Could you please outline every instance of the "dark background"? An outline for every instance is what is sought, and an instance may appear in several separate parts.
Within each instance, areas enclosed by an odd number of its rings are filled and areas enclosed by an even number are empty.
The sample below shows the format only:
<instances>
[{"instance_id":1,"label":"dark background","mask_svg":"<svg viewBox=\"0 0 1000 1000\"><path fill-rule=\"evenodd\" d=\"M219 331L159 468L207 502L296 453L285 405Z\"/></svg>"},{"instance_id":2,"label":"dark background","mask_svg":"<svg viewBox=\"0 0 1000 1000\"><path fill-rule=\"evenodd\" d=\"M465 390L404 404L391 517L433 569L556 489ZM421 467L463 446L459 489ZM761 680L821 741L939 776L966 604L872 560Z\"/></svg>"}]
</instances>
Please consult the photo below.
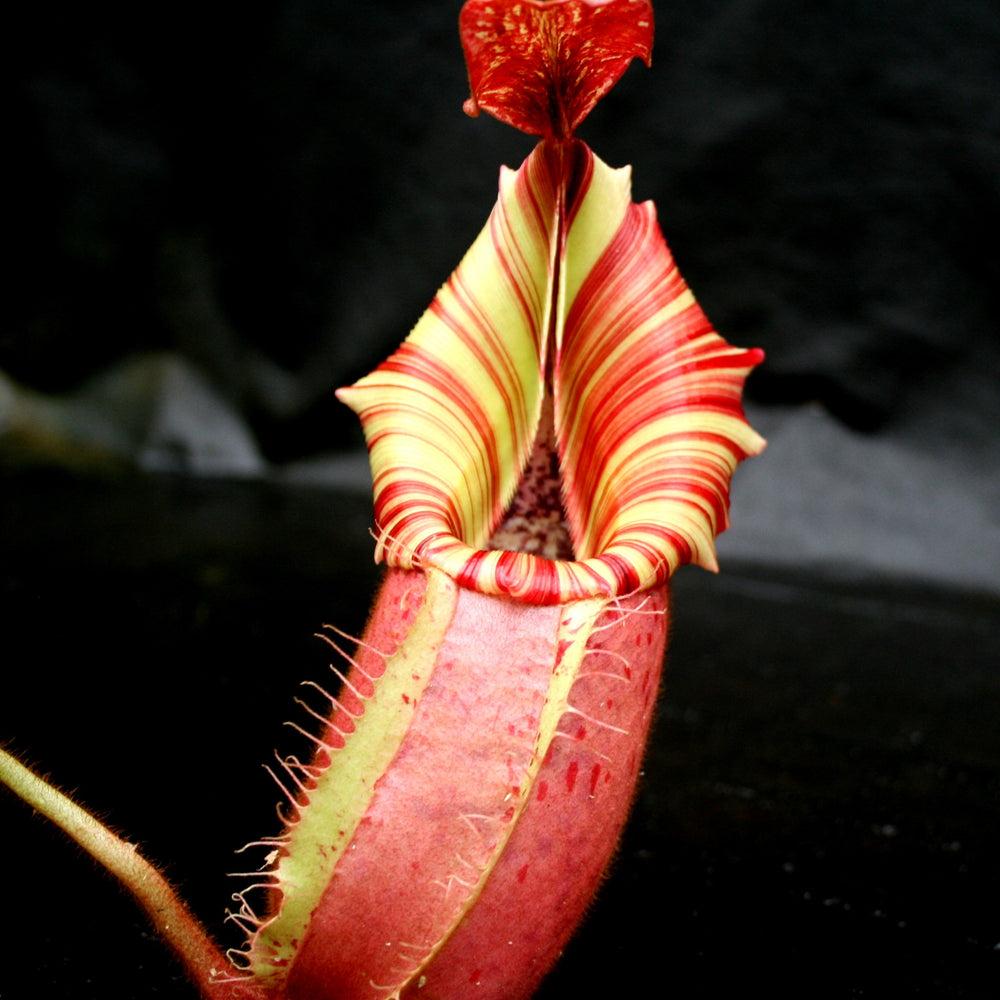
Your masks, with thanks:
<instances>
[{"instance_id":1,"label":"dark background","mask_svg":"<svg viewBox=\"0 0 1000 1000\"><path fill-rule=\"evenodd\" d=\"M709 997L751 986L778 997L994 996L998 980L1000 763L997 729L1000 616L1000 299L1000 10L991 2L658 2L653 69L634 66L581 132L609 164L633 163L636 199L652 198L682 270L720 333L769 356L748 387L750 417L772 444L735 478L733 528L720 544L724 576L684 571L660 724L634 823L591 921L545 994L554 998L627 990ZM466 119L456 3L272 1L253 6L153 2L131 8L39 3L12 16L8 305L1 333L0 440L0 577L6 652L1 655L0 735L172 867L205 918L218 927L237 845L273 829L273 792L258 764L295 741L281 726L301 678L321 676L327 657L311 635L323 620L357 631L376 582L356 423L331 392L367 371L402 339L481 227L494 201L499 164L518 165L532 141L486 118ZM188 996L126 899L14 802L0 800L0 838L10 870L1 927L8 947L0 998ZM192 366L256 450L252 475L203 477L184 436L158 443L168 459L102 462L72 417L59 417L60 446L29 428L42 410L17 406L34 392L60 413L80 389L143 351Z\"/></svg>"},{"instance_id":2,"label":"dark background","mask_svg":"<svg viewBox=\"0 0 1000 1000\"><path fill-rule=\"evenodd\" d=\"M41 3L20 10L15 42L10 244L15 252L0 366L18 381L49 390L66 389L139 349L175 349L198 361L245 406L273 461L354 442L353 419L330 403L330 388L364 373L403 337L476 234L493 203L499 164L518 165L532 140L485 118L470 121L460 110L467 89L456 29L458 2L265 0L250 13L233 5L153 2L130 7ZM996 361L1000 266L995 236L1000 209L1000 10L983 0L951 5L913 0L823 0L808 4L697 1L658 4L653 70L636 65L584 126L583 135L608 163L633 163L637 199L655 199L665 233L699 298L728 340L765 347L770 362L751 384L751 398L765 404L819 402L850 428L889 431L954 387L954 376ZM254 383L255 351L295 378L296 389L280 414ZM994 417L997 403L970 395L963 402Z\"/></svg>"}]
</instances>

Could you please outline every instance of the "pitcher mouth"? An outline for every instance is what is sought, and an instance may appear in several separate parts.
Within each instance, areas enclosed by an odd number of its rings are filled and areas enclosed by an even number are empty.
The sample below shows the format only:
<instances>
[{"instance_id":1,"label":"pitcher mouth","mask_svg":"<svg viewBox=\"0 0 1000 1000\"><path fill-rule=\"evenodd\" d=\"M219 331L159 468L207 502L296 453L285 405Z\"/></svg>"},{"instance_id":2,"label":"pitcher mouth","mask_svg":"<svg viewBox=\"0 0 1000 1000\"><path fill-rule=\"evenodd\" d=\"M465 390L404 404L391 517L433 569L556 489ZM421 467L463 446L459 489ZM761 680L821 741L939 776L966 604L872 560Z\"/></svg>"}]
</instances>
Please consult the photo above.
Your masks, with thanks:
<instances>
[{"instance_id":1,"label":"pitcher mouth","mask_svg":"<svg viewBox=\"0 0 1000 1000\"><path fill-rule=\"evenodd\" d=\"M372 461L378 541L376 559L401 568L437 567L465 588L540 604L620 595L662 584L679 565L690 562L715 570L714 537L728 526L729 479L739 461L762 450L764 442L747 424L740 404L744 381L763 353L731 347L715 332L680 275L660 232L652 203L632 203L629 170L608 168L582 141L543 138L517 171L502 170L499 199L481 234L400 349L369 375L338 394L361 418ZM547 398L552 404L552 456L570 542L553 558L536 551L489 545L518 491L542 426ZM551 503L528 515L550 517Z\"/></svg>"}]
</instances>

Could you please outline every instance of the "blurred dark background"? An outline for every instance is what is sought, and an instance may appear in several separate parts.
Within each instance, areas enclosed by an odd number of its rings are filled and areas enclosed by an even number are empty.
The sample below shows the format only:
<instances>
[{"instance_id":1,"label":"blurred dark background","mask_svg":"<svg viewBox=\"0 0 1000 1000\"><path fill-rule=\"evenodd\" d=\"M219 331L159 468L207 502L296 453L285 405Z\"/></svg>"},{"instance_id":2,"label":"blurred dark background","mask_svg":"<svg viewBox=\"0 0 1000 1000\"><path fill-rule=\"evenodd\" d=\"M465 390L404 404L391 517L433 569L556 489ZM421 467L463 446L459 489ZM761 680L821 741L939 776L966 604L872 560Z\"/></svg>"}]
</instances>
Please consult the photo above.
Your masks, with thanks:
<instances>
[{"instance_id":1,"label":"blurred dark background","mask_svg":"<svg viewBox=\"0 0 1000 1000\"><path fill-rule=\"evenodd\" d=\"M339 0L265 0L250 14L222 4L153 2L134 7L40 3L23 9L16 38L10 237L15 254L9 316L0 345L0 366L16 379L51 390L65 389L138 350L177 350L196 360L249 407L270 459L277 460L350 441L350 419L286 424L255 391L248 365L256 351L301 382L289 417L324 402L330 386L363 372L399 341L474 236L492 205L499 163L518 164L532 141L492 122L467 120L460 109L467 88L456 30L457 2L347 4ZM907 415L925 394L973 356L995 357L1000 277L995 233L1000 207L1000 14L990 2L944 5L916 0L821 0L803 9L779 1L659 3L653 71L637 66L585 125L585 137L609 163L634 163L637 196L657 201L664 230L714 321L731 339L763 345L771 361L754 383L752 397L766 403L819 401L849 427L876 432Z\"/></svg>"},{"instance_id":2,"label":"blurred dark background","mask_svg":"<svg viewBox=\"0 0 1000 1000\"><path fill-rule=\"evenodd\" d=\"M16 14L8 235L12 249L7 315L0 342L0 447L18 454L55 448L31 391L82 394L91 409L57 420L59 433L93 442L94 405L115 411L114 449L132 451L146 467L258 475L317 455L361 449L356 420L331 394L372 367L403 338L481 227L494 201L499 164L518 165L532 141L486 117L471 121L460 110L467 88L456 28L458 2L265 0L249 13L227 5L153 2L136 7L39 3ZM652 71L635 64L581 132L608 163L633 163L636 199L652 198L682 270L718 329L735 344L763 346L769 359L748 386L752 414L773 442L768 459L748 468L742 517L752 531L734 544L740 553L896 571L994 590L997 566L1000 444L1000 250L1000 9L985 0L949 5L911 0L821 0L803 7L779 1L656 3L657 37ZM191 442L178 381L213 397L196 421L211 442ZM150 428L165 407L174 419L151 446Z\"/></svg>"},{"instance_id":3,"label":"blurred dark background","mask_svg":"<svg viewBox=\"0 0 1000 1000\"><path fill-rule=\"evenodd\" d=\"M734 479L733 528L720 541L723 577L687 570L677 578L677 619L656 745L616 874L546 997L628 991L712 997L751 985L783 997L994 997L999 975L996 838L1000 830L1000 475L1000 8L990 0L657 1L654 67L633 66L580 132L606 162L633 165L636 200L652 198L684 275L722 335L769 356L748 386L748 414L771 444ZM0 654L0 735L165 860L214 923L233 888L221 878L239 844L273 828L273 793L258 765L296 737L281 728L301 678L319 676L327 657L310 635L326 619L357 632L375 584L361 434L332 391L369 370L404 337L482 226L495 198L498 166L522 161L532 140L490 120L461 113L467 89L454 0L264 0L253 7L153 0L139 6L37 2L9 16L8 314L0 328L0 582L7 652ZM1 798L0 843L14 866L1 927L21 959L0 976L2 998L189 996L126 900L11 799Z\"/></svg>"}]
</instances>

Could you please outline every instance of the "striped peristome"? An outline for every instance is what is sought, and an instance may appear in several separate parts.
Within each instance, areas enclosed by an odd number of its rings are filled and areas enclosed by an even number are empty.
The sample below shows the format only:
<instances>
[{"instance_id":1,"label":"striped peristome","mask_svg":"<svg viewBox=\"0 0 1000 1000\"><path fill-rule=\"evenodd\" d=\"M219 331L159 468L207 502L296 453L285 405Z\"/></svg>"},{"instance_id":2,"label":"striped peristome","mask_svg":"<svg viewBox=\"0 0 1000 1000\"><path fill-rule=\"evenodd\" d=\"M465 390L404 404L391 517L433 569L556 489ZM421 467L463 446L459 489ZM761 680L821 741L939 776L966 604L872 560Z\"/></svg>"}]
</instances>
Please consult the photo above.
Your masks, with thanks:
<instances>
[{"instance_id":1,"label":"striped peristome","mask_svg":"<svg viewBox=\"0 0 1000 1000\"><path fill-rule=\"evenodd\" d=\"M714 537L727 527L729 481L738 462L764 445L745 420L740 402L744 380L762 354L732 347L715 332L680 274L660 231L652 203L631 202L629 169L610 169L582 141L541 140L518 171L502 171L499 199L484 230L400 349L375 371L339 394L360 416L371 453L379 540L376 556L395 568L437 567L465 587L539 604L623 594L656 586L687 561L715 569ZM556 561L528 553L488 549L487 542L510 502L529 454L547 391L552 393L563 502L576 558Z\"/></svg>"}]
</instances>

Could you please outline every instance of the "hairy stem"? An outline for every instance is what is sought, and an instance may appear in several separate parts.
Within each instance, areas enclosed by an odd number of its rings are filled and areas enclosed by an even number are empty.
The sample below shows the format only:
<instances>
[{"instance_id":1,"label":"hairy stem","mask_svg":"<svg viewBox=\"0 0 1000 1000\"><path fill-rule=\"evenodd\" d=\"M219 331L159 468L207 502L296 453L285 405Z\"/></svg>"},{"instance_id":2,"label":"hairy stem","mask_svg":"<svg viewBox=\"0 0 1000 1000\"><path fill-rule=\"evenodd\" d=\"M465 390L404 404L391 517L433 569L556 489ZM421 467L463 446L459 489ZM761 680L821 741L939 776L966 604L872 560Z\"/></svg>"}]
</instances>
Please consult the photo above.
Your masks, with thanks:
<instances>
[{"instance_id":1,"label":"hairy stem","mask_svg":"<svg viewBox=\"0 0 1000 1000\"><path fill-rule=\"evenodd\" d=\"M248 1000L263 995L246 983L233 979L231 966L207 932L159 871L138 852L137 846L122 839L71 799L0 748L0 781L26 802L53 822L120 881L142 907L157 931L173 949L205 997L214 1000Z\"/></svg>"}]
</instances>

